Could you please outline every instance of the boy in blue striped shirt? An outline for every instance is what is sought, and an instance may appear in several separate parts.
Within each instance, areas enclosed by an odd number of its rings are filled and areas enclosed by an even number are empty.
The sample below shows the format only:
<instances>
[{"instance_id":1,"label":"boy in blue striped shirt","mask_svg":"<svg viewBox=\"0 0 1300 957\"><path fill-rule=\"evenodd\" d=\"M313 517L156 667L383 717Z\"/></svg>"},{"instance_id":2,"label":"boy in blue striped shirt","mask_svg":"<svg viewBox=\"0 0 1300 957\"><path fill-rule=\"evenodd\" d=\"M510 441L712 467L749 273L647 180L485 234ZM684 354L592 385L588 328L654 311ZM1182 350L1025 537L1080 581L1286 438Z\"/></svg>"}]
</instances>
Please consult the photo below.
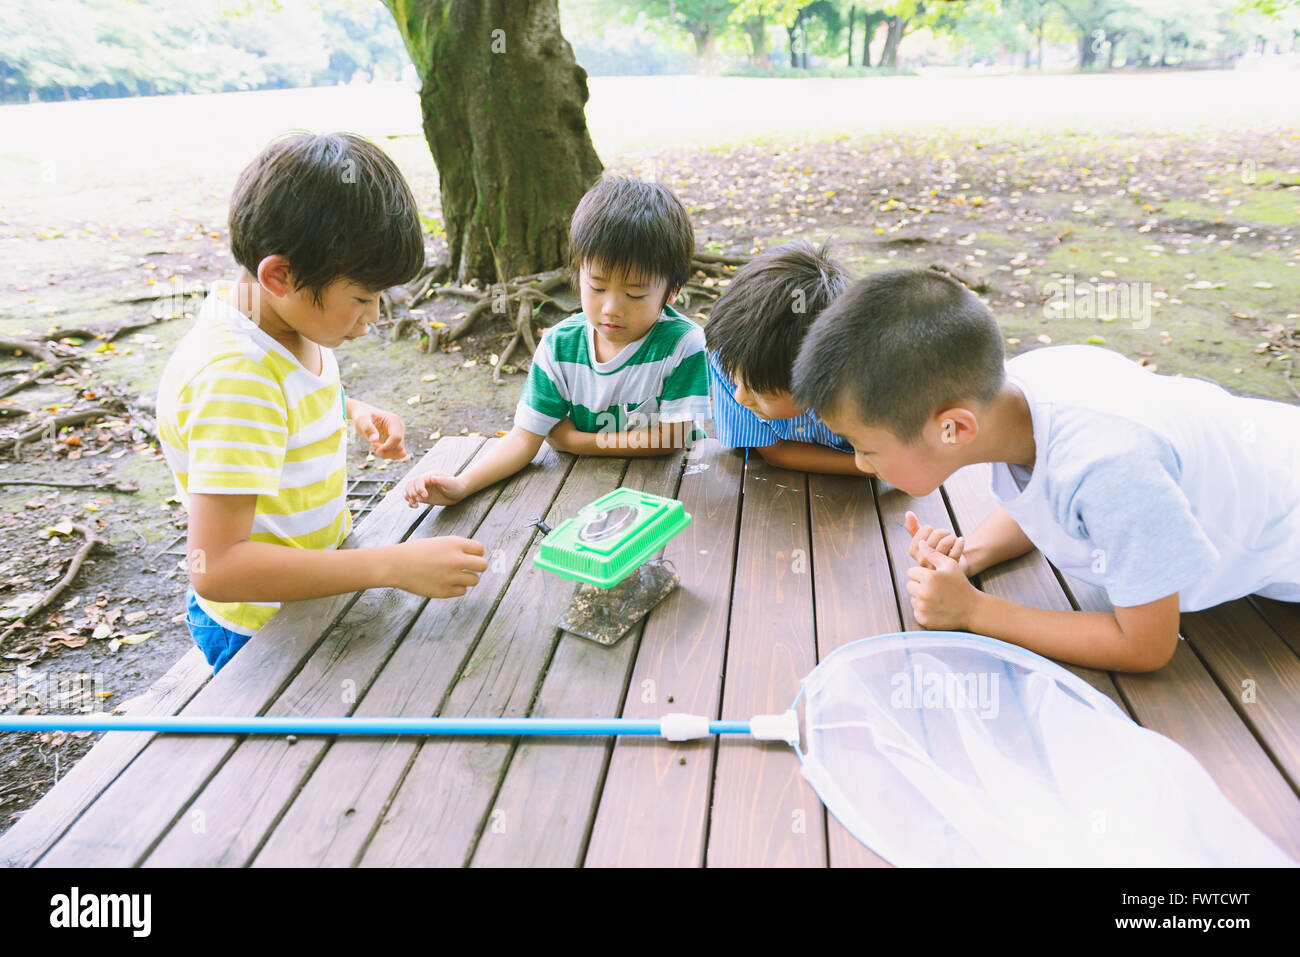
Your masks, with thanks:
<instances>
[{"instance_id":1,"label":"boy in blue striped shirt","mask_svg":"<svg viewBox=\"0 0 1300 957\"><path fill-rule=\"evenodd\" d=\"M804 242L796 242L767 251L738 270L722 297L717 301L705 326L714 434L723 447L755 449L768 464L786 469L835 474L861 475L850 444L826 426L813 410L804 408L789 394L791 369L807 329L825 307L849 285L850 277L841 265L828 257L825 247L815 248Z\"/></svg>"}]
</instances>

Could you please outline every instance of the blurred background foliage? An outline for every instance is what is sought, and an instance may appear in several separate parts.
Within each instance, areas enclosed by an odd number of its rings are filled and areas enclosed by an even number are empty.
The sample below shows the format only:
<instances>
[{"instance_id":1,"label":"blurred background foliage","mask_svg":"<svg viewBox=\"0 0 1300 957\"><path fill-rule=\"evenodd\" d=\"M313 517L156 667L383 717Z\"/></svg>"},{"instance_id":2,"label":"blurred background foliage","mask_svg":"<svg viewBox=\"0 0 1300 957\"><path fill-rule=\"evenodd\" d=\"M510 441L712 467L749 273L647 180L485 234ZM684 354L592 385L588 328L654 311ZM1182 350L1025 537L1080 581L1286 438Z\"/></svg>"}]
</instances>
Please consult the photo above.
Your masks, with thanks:
<instances>
[{"instance_id":1,"label":"blurred background foliage","mask_svg":"<svg viewBox=\"0 0 1300 957\"><path fill-rule=\"evenodd\" d=\"M716 73L783 76L856 76L942 67L1090 71L1231 66L1240 59L1293 56L1300 48L1300 2L1286 0L813 0L561 0L562 26L580 64L593 76ZM304 87L412 78L408 57L389 12L379 0L41 0L0 0L0 102L11 102Z\"/></svg>"}]
</instances>

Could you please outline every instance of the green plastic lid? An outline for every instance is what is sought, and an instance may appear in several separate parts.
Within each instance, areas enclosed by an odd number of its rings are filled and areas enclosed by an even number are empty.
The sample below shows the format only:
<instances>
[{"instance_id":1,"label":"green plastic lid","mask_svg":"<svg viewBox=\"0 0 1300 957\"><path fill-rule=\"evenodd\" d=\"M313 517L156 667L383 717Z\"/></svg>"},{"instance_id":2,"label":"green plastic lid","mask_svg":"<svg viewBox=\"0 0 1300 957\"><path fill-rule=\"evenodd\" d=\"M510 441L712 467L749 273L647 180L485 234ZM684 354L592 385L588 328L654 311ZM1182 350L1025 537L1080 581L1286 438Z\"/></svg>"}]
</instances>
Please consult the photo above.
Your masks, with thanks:
<instances>
[{"instance_id":1,"label":"green plastic lid","mask_svg":"<svg viewBox=\"0 0 1300 957\"><path fill-rule=\"evenodd\" d=\"M579 580L607 588L618 584L692 521L681 502L622 486L599 498L550 531L543 540L534 561L537 566L552 571L569 580Z\"/></svg>"}]
</instances>

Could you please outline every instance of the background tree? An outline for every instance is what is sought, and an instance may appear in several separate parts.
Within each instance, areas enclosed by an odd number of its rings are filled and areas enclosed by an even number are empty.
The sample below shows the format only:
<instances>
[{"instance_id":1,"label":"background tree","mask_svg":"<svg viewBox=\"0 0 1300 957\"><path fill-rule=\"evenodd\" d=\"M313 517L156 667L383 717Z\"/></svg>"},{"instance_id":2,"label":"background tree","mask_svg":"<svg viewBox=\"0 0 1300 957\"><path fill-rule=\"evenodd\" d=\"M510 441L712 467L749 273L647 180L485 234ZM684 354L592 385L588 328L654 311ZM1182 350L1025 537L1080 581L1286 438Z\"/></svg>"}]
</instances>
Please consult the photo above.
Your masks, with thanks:
<instances>
[{"instance_id":1,"label":"background tree","mask_svg":"<svg viewBox=\"0 0 1300 957\"><path fill-rule=\"evenodd\" d=\"M641 12L654 19L671 24L688 32L694 41L698 71L703 73L712 71L715 45L718 39L732 27L732 12L737 7L737 0L640 0L626 8L631 15Z\"/></svg>"}]
</instances>

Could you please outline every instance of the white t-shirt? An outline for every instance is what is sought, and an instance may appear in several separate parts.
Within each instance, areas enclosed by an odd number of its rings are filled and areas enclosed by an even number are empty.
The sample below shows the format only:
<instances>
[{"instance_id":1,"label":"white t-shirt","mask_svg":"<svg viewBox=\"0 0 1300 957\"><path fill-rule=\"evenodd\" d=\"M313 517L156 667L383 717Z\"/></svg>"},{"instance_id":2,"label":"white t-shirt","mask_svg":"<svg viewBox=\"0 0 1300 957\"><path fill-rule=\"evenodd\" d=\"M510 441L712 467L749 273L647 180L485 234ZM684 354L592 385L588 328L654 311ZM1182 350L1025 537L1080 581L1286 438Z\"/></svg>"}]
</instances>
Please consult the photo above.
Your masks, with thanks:
<instances>
[{"instance_id":1,"label":"white t-shirt","mask_svg":"<svg viewBox=\"0 0 1300 957\"><path fill-rule=\"evenodd\" d=\"M1008 379L1023 392L1029 404L1036 448L1032 470L995 462L991 470L991 491L1039 549L1061 570L1105 589L1115 607L1145 604L1177 591L1182 611L1194 611L1255 593L1286 601L1300 601L1300 406L1235 396L1211 382L1153 374L1116 352L1092 346L1065 346L1034 350L1007 362Z\"/></svg>"}]
</instances>

